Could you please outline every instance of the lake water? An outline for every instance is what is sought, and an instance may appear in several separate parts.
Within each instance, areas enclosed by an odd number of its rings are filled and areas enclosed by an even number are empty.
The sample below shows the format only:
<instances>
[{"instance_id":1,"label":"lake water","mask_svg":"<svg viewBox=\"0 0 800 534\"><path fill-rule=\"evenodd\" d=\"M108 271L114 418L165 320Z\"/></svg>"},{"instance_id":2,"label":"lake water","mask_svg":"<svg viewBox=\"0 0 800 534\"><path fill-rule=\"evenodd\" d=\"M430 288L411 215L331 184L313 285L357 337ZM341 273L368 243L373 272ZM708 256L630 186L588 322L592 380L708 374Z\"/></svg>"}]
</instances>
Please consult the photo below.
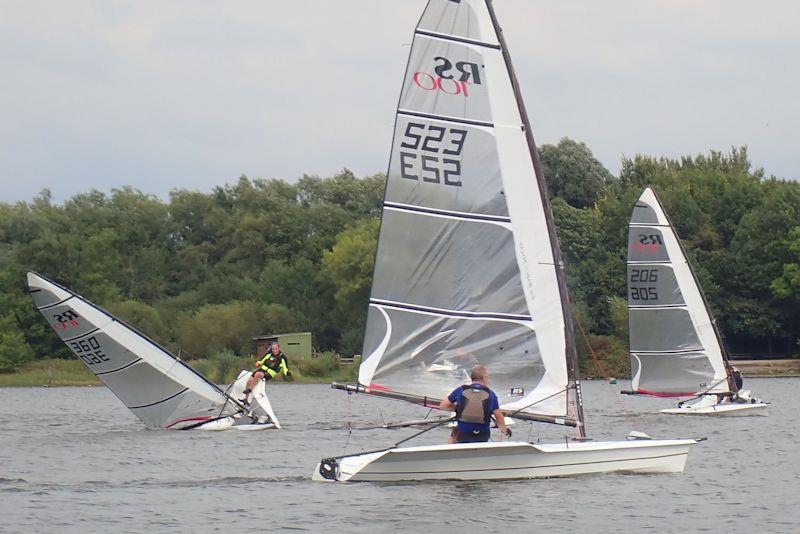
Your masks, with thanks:
<instances>
[{"instance_id":1,"label":"lake water","mask_svg":"<svg viewBox=\"0 0 800 534\"><path fill-rule=\"evenodd\" d=\"M583 386L590 437L620 439L632 429L645 431L655 437L709 437L691 450L684 475L609 475L499 482L359 483L346 484L314 483L310 478L315 463L324 456L384 447L412 434L417 430L362 429L381 422L420 416L426 412L403 403L346 394L323 385L269 385L270 398L285 429L279 431L206 433L202 432L149 431L105 388L38 388L0 389L0 530L7 532L235 532L288 530L339 532L534 532L553 531L578 532L800 532L799 378L747 379L746 386L773 403L769 417L714 418L661 416L653 412L673 404L670 400L625 397L615 393L626 386L593 381ZM563 438L563 428L523 424L515 426L515 439ZM445 442L448 431L436 428L410 444ZM357 428L348 433L347 419Z\"/></svg>"}]
</instances>

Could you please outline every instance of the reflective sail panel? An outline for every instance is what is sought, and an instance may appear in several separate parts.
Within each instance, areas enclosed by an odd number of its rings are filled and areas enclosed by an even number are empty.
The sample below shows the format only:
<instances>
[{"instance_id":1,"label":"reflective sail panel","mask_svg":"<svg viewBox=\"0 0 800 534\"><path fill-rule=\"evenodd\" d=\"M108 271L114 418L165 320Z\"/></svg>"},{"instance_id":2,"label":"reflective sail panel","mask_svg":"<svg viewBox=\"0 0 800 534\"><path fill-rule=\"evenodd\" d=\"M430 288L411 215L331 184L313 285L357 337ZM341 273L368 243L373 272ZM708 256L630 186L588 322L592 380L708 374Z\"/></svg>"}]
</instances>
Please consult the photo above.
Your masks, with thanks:
<instances>
[{"instance_id":1,"label":"reflective sail panel","mask_svg":"<svg viewBox=\"0 0 800 534\"><path fill-rule=\"evenodd\" d=\"M469 370L476 362L488 365L491 385L505 408L558 417L568 417L568 384L564 317L545 211L509 69L485 0L431 0L422 16L414 36L398 107L363 352L365 358L359 373L359 382L372 388L440 398L469 380Z\"/></svg>"},{"instance_id":2,"label":"reflective sail panel","mask_svg":"<svg viewBox=\"0 0 800 534\"><path fill-rule=\"evenodd\" d=\"M34 273L28 273L27 280L30 293L38 309L71 351L138 417L150 428L169 428L178 429L221 416L230 415L240 411L218 387L178 360L153 341L76 294Z\"/></svg>"},{"instance_id":3,"label":"reflective sail panel","mask_svg":"<svg viewBox=\"0 0 800 534\"><path fill-rule=\"evenodd\" d=\"M691 395L702 392L728 391L727 375L721 347L701 293L675 231L671 225L654 191L648 187L634 206L629 228L627 277L628 285L629 329L633 389L642 393L669 396Z\"/></svg>"}]
</instances>

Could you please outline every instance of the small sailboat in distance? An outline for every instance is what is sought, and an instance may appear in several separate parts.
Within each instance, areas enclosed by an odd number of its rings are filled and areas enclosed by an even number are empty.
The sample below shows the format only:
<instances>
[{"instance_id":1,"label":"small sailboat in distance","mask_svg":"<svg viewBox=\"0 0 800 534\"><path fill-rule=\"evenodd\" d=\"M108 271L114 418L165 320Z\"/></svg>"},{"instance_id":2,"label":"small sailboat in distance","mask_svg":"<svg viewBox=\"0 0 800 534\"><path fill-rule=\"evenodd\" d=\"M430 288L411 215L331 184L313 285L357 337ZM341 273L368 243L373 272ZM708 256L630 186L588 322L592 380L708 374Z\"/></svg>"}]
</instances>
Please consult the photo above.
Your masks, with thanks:
<instances>
[{"instance_id":1,"label":"small sailboat in distance","mask_svg":"<svg viewBox=\"0 0 800 534\"><path fill-rule=\"evenodd\" d=\"M664 414L709 415L766 415L768 404L755 397L747 390L743 390L741 374L730 362L727 349L684 248L655 191L651 188L646 188L635 205L630 219L627 269L630 352L633 390L625 393L667 397L694 397L688 401L679 402L678 407L660 410Z\"/></svg>"},{"instance_id":2,"label":"small sailboat in distance","mask_svg":"<svg viewBox=\"0 0 800 534\"><path fill-rule=\"evenodd\" d=\"M398 107L387 182L358 384L332 384L337 389L400 400L426 407L437 407L441 398L460 385L474 363L486 364L503 413L516 419L573 427L578 438L548 445L516 441L387 448L382 450L322 459L312 475L318 481L381 481L445 479L480 480L561 476L618 471L651 473L682 472L693 439L658 440L646 439L600 442L587 441L570 308L555 230L534 142L507 49L489 0L430 0L416 28Z\"/></svg>"},{"instance_id":3,"label":"small sailboat in distance","mask_svg":"<svg viewBox=\"0 0 800 534\"><path fill-rule=\"evenodd\" d=\"M148 337L77 294L38 274L29 271L27 278L29 292L37 308L65 344L148 428L220 430L231 428L242 430L261 430L281 427L265 393L263 380L253 390L251 403L245 407L236 399L242 394L250 373L244 370L226 392L198 372L181 361Z\"/></svg>"}]
</instances>

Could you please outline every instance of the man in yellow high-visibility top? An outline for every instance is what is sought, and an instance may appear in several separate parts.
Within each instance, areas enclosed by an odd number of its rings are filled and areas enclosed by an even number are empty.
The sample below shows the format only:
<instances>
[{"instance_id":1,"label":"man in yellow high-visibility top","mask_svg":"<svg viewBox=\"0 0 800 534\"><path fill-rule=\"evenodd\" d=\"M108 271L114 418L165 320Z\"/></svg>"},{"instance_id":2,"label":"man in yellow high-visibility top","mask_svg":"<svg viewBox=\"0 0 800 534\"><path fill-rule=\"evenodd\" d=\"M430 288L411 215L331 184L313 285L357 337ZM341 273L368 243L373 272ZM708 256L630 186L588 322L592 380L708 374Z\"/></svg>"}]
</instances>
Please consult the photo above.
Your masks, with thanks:
<instances>
[{"instance_id":1,"label":"man in yellow high-visibility top","mask_svg":"<svg viewBox=\"0 0 800 534\"><path fill-rule=\"evenodd\" d=\"M268 352L262 359L255 362L254 371L249 378L244 391L244 396L240 401L247 405L248 397L256 383L261 379L270 380L282 372L286 378L291 378L291 373L288 368L288 362L285 354L281 351L280 346L277 342L273 342Z\"/></svg>"}]
</instances>

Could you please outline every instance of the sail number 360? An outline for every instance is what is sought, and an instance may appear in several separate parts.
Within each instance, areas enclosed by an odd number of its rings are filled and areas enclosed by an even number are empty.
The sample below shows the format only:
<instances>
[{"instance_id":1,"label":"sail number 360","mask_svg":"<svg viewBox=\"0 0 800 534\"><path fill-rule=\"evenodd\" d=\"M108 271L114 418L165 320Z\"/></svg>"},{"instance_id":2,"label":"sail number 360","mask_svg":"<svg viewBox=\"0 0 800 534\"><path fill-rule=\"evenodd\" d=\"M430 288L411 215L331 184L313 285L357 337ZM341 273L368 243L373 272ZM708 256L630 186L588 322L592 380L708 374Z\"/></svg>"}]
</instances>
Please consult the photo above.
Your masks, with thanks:
<instances>
[{"instance_id":1,"label":"sail number 360","mask_svg":"<svg viewBox=\"0 0 800 534\"><path fill-rule=\"evenodd\" d=\"M86 340L74 341L68 342L74 353L88 365L91 365L111 361L100 348L100 344L93 335Z\"/></svg>"},{"instance_id":2,"label":"sail number 360","mask_svg":"<svg viewBox=\"0 0 800 534\"><path fill-rule=\"evenodd\" d=\"M400 165L400 173L402 178L433 183L440 183L451 186L461 187L461 164L460 157L467 134L467 130L408 122L400 147L418 152L412 152L403 150L399 151Z\"/></svg>"}]
</instances>

